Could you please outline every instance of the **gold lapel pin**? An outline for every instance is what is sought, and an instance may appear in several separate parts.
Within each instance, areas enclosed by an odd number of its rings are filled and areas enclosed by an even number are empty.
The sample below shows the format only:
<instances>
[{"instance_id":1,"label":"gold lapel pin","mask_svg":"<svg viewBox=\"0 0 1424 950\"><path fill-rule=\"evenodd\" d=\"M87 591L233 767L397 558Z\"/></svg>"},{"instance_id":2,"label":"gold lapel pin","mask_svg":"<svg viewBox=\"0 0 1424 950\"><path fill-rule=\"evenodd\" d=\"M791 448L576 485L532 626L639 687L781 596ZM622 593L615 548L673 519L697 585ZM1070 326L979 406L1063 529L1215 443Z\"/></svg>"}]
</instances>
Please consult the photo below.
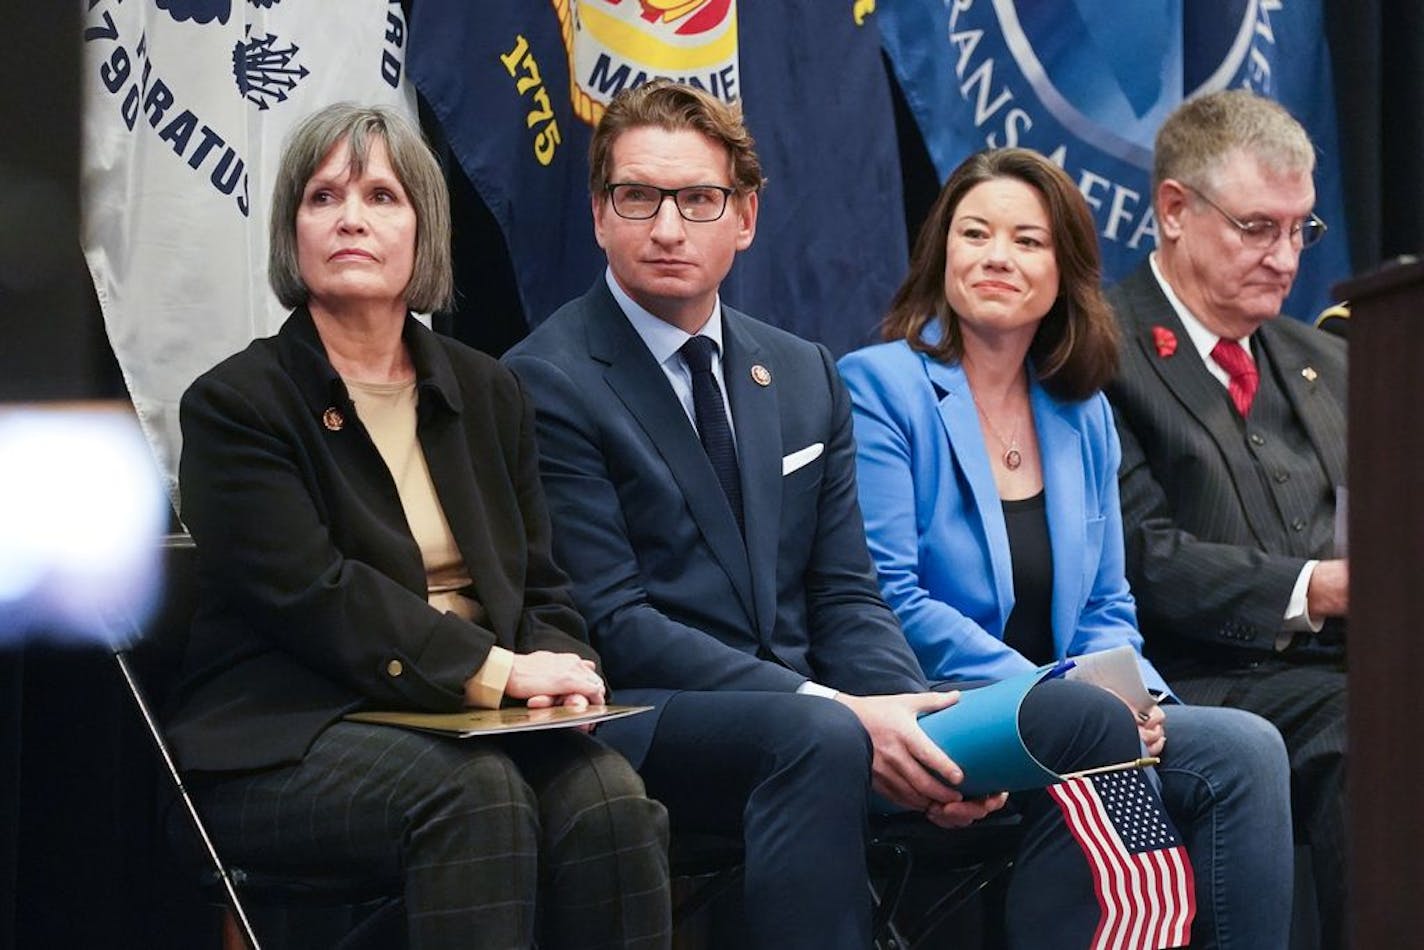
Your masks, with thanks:
<instances>
[{"instance_id":1,"label":"gold lapel pin","mask_svg":"<svg viewBox=\"0 0 1424 950\"><path fill-rule=\"evenodd\" d=\"M1312 366L1308 366L1301 370L1301 375L1309 382L1315 382L1318 376L1317 372Z\"/></svg>"},{"instance_id":2,"label":"gold lapel pin","mask_svg":"<svg viewBox=\"0 0 1424 950\"><path fill-rule=\"evenodd\" d=\"M322 424L329 430L334 432L339 431L344 427L344 415L335 407L329 407L322 413Z\"/></svg>"},{"instance_id":3,"label":"gold lapel pin","mask_svg":"<svg viewBox=\"0 0 1424 950\"><path fill-rule=\"evenodd\" d=\"M771 372L764 366L760 364L754 364L750 370L750 374L754 382L763 387L769 386L772 380Z\"/></svg>"}]
</instances>

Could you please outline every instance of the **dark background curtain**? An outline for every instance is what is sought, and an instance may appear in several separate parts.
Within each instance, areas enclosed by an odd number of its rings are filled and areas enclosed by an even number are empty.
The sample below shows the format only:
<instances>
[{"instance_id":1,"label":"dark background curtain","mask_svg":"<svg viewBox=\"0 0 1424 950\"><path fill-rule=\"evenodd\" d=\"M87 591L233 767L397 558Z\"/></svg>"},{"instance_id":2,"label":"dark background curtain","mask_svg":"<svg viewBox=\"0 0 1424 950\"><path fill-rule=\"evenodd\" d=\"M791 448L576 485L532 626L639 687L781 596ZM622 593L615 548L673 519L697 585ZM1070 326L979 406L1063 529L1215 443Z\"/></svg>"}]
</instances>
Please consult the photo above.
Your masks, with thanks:
<instances>
[{"instance_id":1,"label":"dark background curtain","mask_svg":"<svg viewBox=\"0 0 1424 950\"><path fill-rule=\"evenodd\" d=\"M1352 257L1357 274L1397 256L1424 252L1424 190L1419 183L1424 164L1424 7L1413 0L1326 0L1326 15L1333 62L1340 136L1350 220Z\"/></svg>"},{"instance_id":2,"label":"dark background curtain","mask_svg":"<svg viewBox=\"0 0 1424 950\"><path fill-rule=\"evenodd\" d=\"M110 656L98 650L33 645L23 649L0 640L0 948L150 948L200 946L213 921L194 905L191 881L174 870L156 828L155 805L160 787L155 760ZM78 4L0 0L11 55L0 58L0 87L5 89L0 165L7 181L0 197L0 401L124 396L74 236L77 230ZM1412 0L1326 0L1344 158L1352 256L1356 273L1424 247L1424 192L1418 180L1424 152L1424 8ZM441 320L438 327L484 350L499 354L526 332L509 261L494 221L458 170L452 179L459 309ZM912 240L939 186L919 136L897 101L907 230Z\"/></svg>"}]
</instances>

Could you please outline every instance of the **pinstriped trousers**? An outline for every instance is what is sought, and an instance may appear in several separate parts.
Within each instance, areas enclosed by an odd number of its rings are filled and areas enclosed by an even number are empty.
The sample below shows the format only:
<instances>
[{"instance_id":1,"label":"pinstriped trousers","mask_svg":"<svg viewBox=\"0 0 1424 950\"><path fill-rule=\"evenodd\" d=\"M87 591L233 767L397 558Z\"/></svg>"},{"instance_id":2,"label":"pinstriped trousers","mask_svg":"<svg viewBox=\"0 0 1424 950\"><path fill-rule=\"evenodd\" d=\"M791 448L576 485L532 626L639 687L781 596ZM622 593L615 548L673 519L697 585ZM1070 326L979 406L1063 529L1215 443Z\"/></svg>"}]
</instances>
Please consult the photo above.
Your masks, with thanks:
<instances>
[{"instance_id":1,"label":"pinstriped trousers","mask_svg":"<svg viewBox=\"0 0 1424 950\"><path fill-rule=\"evenodd\" d=\"M1323 950L1335 950L1347 946L1347 863L1345 778L1347 769L1346 674L1342 664L1328 661L1300 662L1274 656L1265 657L1250 667L1195 676L1169 677L1178 694L1192 703L1230 706L1254 712L1277 726L1286 744L1291 766L1292 805L1297 837L1310 847Z\"/></svg>"},{"instance_id":2,"label":"pinstriped trousers","mask_svg":"<svg viewBox=\"0 0 1424 950\"><path fill-rule=\"evenodd\" d=\"M645 797L641 780L621 756L578 730L555 730L490 739L456 740L382 726L340 722L320 734L301 764L196 783L193 794L220 851L232 862L287 872L352 871L403 885L411 950L490 948L661 948L670 942L666 812L660 804Z\"/></svg>"}]
</instances>

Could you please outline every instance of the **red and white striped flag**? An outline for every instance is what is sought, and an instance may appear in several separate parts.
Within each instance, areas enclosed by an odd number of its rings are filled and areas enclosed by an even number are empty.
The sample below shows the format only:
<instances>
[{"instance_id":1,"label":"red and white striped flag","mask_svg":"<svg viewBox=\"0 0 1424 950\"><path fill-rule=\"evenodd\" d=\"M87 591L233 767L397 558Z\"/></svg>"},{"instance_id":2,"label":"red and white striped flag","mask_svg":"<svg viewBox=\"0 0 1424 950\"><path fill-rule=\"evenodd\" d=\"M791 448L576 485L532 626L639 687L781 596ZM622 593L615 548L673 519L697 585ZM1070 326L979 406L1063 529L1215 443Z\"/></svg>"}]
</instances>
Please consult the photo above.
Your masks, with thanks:
<instances>
[{"instance_id":1,"label":"red and white striped flag","mask_svg":"<svg viewBox=\"0 0 1424 950\"><path fill-rule=\"evenodd\" d=\"M1089 862L1101 915L1091 946L1095 950L1154 950L1187 945L1196 908L1193 871L1183 843L1140 769L1128 769L1070 778L1048 789Z\"/></svg>"}]
</instances>

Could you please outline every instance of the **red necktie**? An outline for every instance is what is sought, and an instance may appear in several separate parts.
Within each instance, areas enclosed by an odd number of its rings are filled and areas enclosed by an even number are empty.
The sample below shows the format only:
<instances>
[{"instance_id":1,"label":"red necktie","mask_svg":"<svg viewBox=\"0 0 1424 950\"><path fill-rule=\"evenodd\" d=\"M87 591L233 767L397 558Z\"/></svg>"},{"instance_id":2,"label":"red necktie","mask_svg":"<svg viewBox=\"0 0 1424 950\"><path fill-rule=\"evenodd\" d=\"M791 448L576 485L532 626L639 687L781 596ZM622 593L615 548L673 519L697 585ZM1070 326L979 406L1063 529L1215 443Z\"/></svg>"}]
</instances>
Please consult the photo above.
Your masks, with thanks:
<instances>
[{"instance_id":1,"label":"red necktie","mask_svg":"<svg viewBox=\"0 0 1424 950\"><path fill-rule=\"evenodd\" d=\"M1243 418L1248 414L1259 384L1259 374L1252 358L1237 341L1223 338L1218 340L1211 353L1214 360L1228 373L1229 379L1228 391L1233 403Z\"/></svg>"}]
</instances>

